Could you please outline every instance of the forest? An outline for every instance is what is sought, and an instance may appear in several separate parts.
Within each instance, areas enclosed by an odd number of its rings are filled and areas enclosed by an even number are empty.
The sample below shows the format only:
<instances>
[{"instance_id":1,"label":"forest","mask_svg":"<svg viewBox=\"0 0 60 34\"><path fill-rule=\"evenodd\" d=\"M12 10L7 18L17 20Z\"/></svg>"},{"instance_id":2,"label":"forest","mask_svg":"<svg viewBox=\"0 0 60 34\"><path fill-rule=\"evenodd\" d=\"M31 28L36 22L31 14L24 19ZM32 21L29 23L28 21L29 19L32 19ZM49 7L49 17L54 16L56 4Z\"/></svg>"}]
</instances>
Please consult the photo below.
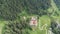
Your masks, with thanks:
<instances>
[{"instance_id":1,"label":"forest","mask_svg":"<svg viewBox=\"0 0 60 34\"><path fill-rule=\"evenodd\" d=\"M0 0L0 34L60 34L60 0ZM33 24L32 25L32 23L33 23Z\"/></svg>"}]
</instances>

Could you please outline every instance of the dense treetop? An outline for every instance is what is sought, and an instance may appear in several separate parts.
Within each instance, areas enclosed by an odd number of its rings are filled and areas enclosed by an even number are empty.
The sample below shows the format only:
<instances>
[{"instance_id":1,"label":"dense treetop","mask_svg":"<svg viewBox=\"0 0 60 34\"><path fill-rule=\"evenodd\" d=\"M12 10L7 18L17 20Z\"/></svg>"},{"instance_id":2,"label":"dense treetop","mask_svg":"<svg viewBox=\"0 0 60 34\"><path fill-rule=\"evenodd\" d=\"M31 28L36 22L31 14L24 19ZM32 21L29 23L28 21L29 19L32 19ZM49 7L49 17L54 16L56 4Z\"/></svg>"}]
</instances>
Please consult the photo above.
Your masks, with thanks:
<instances>
[{"instance_id":1,"label":"dense treetop","mask_svg":"<svg viewBox=\"0 0 60 34\"><path fill-rule=\"evenodd\" d=\"M34 14L41 15L45 13L46 14L48 12L43 11L47 9L51 6L50 4L50 0L0 0L0 16L4 18L4 19L8 19L11 20L16 19L19 13L23 12L24 9L26 13L27 12L29 14Z\"/></svg>"}]
</instances>

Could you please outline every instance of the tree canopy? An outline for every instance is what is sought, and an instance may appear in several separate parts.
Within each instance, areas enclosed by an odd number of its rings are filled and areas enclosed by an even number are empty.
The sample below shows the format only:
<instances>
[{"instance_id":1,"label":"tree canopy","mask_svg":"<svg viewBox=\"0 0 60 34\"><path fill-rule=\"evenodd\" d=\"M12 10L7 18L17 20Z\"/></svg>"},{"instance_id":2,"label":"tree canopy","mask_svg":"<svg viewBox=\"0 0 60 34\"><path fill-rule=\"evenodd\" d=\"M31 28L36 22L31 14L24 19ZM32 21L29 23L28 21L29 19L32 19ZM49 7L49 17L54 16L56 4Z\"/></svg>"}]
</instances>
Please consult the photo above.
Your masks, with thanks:
<instances>
[{"instance_id":1,"label":"tree canopy","mask_svg":"<svg viewBox=\"0 0 60 34\"><path fill-rule=\"evenodd\" d=\"M9 20L11 20L16 19L19 13L23 12L23 10L27 10L24 12L27 12L29 14L36 14L39 15L48 13L43 11L47 9L50 7L50 2L51 4L50 0L0 0L0 17L1 15L4 19Z\"/></svg>"}]
</instances>

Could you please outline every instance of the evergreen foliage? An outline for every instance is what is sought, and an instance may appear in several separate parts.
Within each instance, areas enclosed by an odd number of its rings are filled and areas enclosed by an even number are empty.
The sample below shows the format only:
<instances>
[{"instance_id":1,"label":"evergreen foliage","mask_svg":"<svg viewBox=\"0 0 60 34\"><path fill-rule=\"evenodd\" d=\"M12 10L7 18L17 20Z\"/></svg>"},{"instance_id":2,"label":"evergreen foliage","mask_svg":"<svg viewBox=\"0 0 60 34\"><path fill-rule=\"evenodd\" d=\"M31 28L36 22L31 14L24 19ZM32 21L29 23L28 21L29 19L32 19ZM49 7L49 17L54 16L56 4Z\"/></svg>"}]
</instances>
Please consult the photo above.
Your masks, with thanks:
<instances>
[{"instance_id":1,"label":"evergreen foliage","mask_svg":"<svg viewBox=\"0 0 60 34\"><path fill-rule=\"evenodd\" d=\"M50 0L0 0L0 17L1 15L4 19L8 20L12 20L16 19L19 13L23 12L23 10L27 10L24 12L27 12L29 14L36 14L41 16L42 15L47 14L47 10L46 13L44 10L49 8L51 6L50 3L51 3Z\"/></svg>"},{"instance_id":2,"label":"evergreen foliage","mask_svg":"<svg viewBox=\"0 0 60 34\"><path fill-rule=\"evenodd\" d=\"M9 23L5 25L4 29L3 34L29 34L29 31L27 30L32 30L30 26L29 26L27 22L19 22L15 21L17 22L9 22Z\"/></svg>"}]
</instances>

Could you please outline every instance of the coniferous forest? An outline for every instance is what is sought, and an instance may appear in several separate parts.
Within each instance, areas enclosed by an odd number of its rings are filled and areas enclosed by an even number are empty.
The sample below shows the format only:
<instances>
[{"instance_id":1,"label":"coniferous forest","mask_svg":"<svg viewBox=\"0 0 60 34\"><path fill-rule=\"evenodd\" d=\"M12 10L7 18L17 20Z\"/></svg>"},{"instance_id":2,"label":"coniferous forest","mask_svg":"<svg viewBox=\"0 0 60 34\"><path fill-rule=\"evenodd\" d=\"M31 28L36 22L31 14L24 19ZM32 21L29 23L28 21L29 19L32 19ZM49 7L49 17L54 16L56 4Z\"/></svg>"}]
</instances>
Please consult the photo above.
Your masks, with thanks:
<instances>
[{"instance_id":1,"label":"coniferous forest","mask_svg":"<svg viewBox=\"0 0 60 34\"><path fill-rule=\"evenodd\" d=\"M60 0L0 0L0 34L60 34Z\"/></svg>"}]
</instances>

